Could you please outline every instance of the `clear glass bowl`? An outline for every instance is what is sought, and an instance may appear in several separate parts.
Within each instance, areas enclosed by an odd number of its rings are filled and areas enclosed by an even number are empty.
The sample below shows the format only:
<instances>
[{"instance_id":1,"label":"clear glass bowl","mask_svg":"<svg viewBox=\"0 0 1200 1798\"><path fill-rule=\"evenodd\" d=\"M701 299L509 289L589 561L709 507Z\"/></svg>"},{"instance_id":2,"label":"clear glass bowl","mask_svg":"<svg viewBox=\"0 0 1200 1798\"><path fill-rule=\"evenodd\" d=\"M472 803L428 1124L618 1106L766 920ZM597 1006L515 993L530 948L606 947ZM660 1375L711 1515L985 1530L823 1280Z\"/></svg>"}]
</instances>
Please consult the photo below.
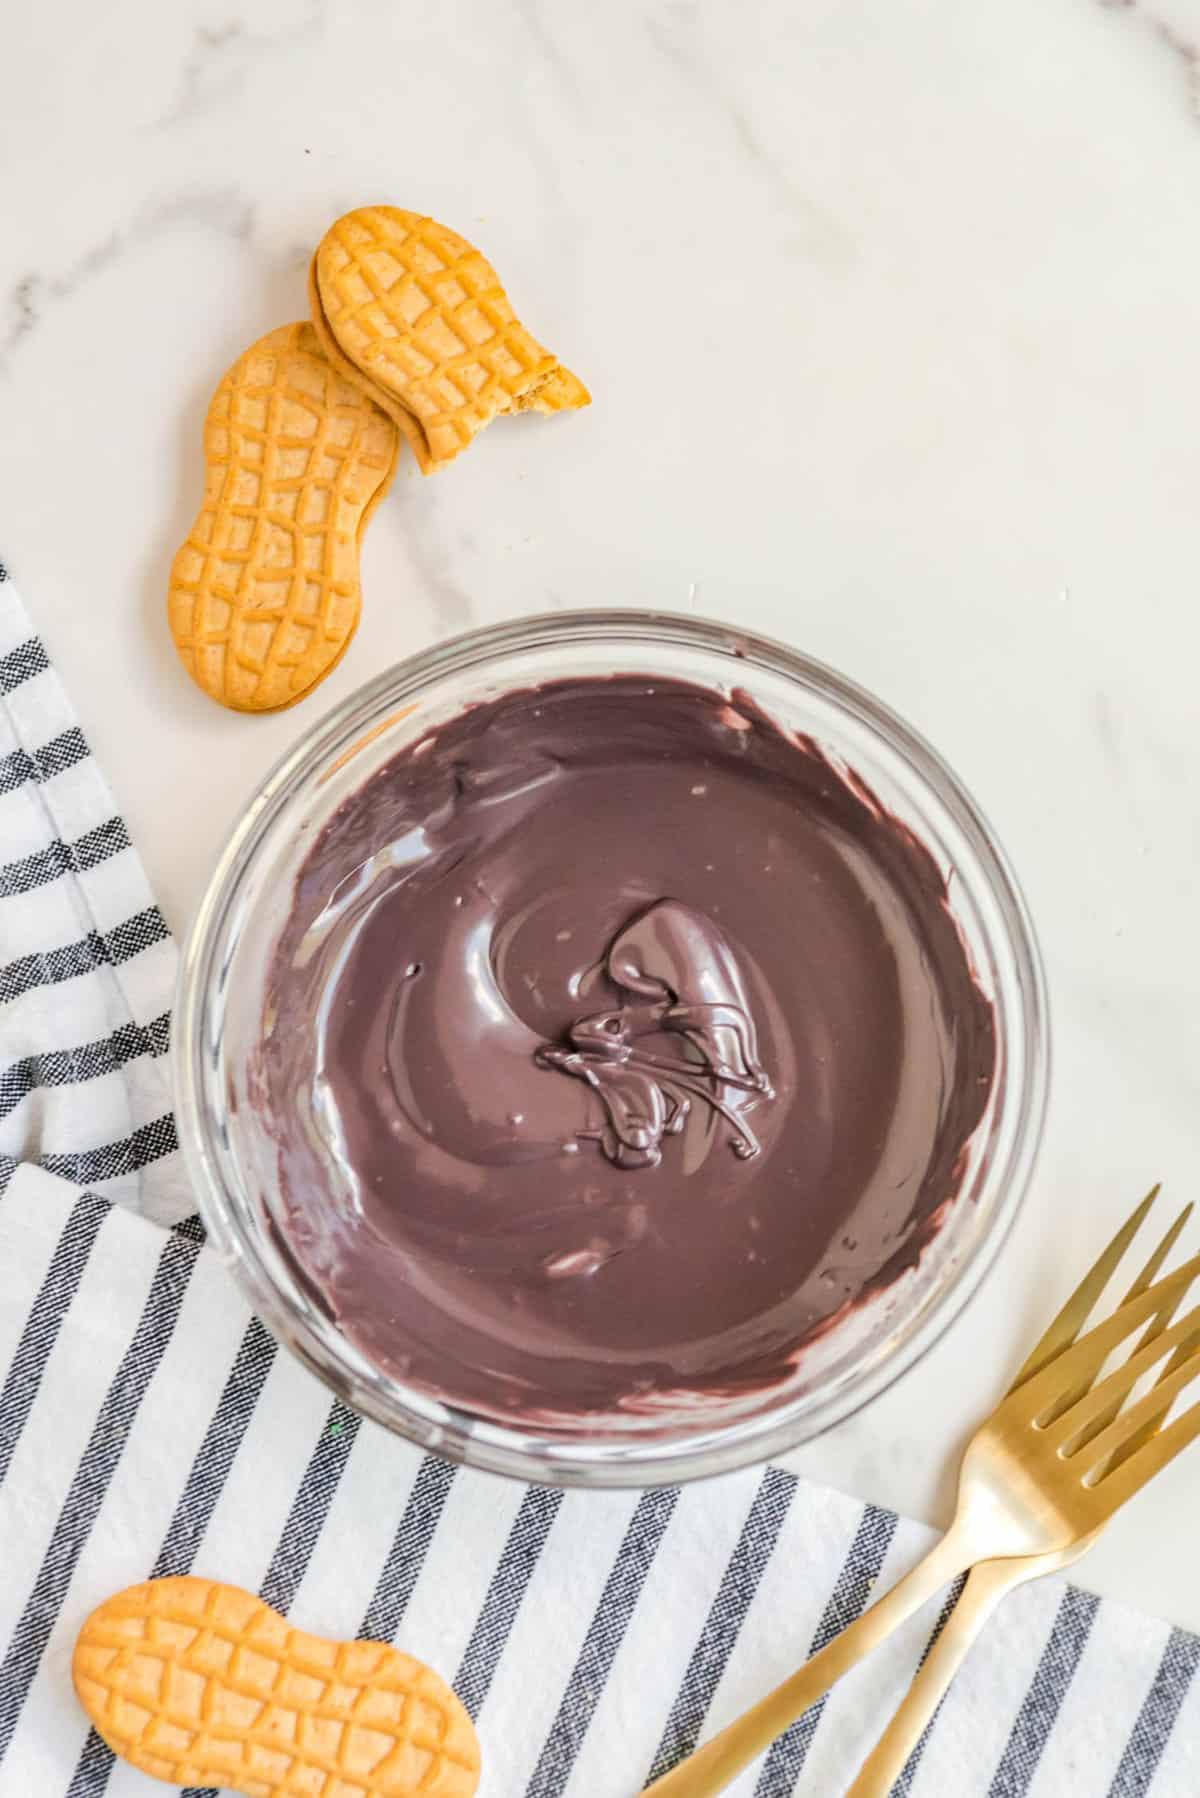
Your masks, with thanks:
<instances>
[{"instance_id":1,"label":"clear glass bowl","mask_svg":"<svg viewBox=\"0 0 1200 1798\"><path fill-rule=\"evenodd\" d=\"M426 1448L471 1465L553 1485L644 1486L710 1475L783 1452L837 1422L880 1393L932 1345L978 1287L1012 1224L1028 1181L1041 1133L1048 1063L1043 977L1028 913L1007 862L977 807L934 751L886 707L845 678L786 647L715 622L641 611L555 614L470 633L399 664L312 725L253 797L217 865L183 955L175 1018L174 1085L181 1140L212 1243L274 1333L350 1405ZM988 1109L972 1140L959 1195L916 1268L805 1352L791 1380L771 1390L577 1431L537 1431L474 1417L402 1385L369 1362L314 1303L280 1248L274 1229L275 1153L252 1098L252 1067L261 1029L264 980L300 861L331 812L387 759L468 704L532 682L614 672L678 678L721 690L744 689L783 726L812 735L836 763L859 772L889 809L913 829L951 879L953 911L979 979L995 1008L998 1062Z\"/></svg>"}]
</instances>

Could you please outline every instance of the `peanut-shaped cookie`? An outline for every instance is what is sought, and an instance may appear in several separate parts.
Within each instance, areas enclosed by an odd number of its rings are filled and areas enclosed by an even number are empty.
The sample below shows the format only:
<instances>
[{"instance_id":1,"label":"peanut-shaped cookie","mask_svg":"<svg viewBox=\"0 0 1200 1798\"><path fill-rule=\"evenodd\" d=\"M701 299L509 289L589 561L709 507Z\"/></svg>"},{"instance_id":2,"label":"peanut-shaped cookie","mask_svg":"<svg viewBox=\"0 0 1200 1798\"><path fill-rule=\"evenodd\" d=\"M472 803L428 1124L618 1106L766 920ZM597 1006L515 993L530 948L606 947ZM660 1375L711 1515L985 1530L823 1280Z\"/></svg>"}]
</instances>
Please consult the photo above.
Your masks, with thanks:
<instances>
[{"instance_id":1,"label":"peanut-shaped cookie","mask_svg":"<svg viewBox=\"0 0 1200 1798\"><path fill-rule=\"evenodd\" d=\"M405 433L425 474L449 463L499 413L532 409L548 412L585 406L591 399L586 387L529 333L517 317L492 265L461 236L430 218L385 205L355 210L335 222L318 246L309 277L313 323L327 356L348 379L358 379Z\"/></svg>"},{"instance_id":2,"label":"peanut-shaped cookie","mask_svg":"<svg viewBox=\"0 0 1200 1798\"><path fill-rule=\"evenodd\" d=\"M280 327L260 340L226 373L211 402L204 432L206 482L203 506L171 567L168 620L181 658L195 681L216 700L239 711L268 711L296 703L331 671L351 641L360 614L359 548L366 523L392 481L401 441L393 421L357 385L345 381L326 360L309 322Z\"/></svg>"},{"instance_id":3,"label":"peanut-shaped cookie","mask_svg":"<svg viewBox=\"0 0 1200 1798\"><path fill-rule=\"evenodd\" d=\"M91 1613L78 1638L72 1667L76 1691L95 1728L115 1752L143 1771L174 1786L226 1787L250 1798L296 1798L300 1795L355 1794L355 1798L472 1798L479 1782L480 1756L474 1728L458 1698L434 1671L388 1644L329 1640L297 1630L263 1602L237 1587L193 1577L153 1580L120 1593Z\"/></svg>"}]
</instances>

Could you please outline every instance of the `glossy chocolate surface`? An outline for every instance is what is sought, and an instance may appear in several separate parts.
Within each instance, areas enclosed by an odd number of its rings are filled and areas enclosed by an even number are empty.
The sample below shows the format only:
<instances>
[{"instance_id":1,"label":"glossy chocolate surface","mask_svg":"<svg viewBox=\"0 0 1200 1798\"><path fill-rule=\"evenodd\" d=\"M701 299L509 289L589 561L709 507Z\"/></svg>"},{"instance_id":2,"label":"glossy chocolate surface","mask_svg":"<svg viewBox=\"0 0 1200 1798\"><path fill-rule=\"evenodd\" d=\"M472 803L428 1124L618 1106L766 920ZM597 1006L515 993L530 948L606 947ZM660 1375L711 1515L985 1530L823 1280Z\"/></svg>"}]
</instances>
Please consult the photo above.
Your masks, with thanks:
<instances>
[{"instance_id":1,"label":"glossy chocolate surface","mask_svg":"<svg viewBox=\"0 0 1200 1798\"><path fill-rule=\"evenodd\" d=\"M632 1411L765 1387L786 1378L807 1339L913 1263L958 1186L966 1144L984 1112L996 1064L992 1010L975 981L933 858L860 782L839 774L810 740L788 736L748 700L670 681L618 677L558 682L508 694L465 712L393 759L344 803L308 852L270 974L259 1086L280 1154L279 1232L309 1288L352 1340L397 1376L475 1412L536 1422Z\"/></svg>"}]
</instances>

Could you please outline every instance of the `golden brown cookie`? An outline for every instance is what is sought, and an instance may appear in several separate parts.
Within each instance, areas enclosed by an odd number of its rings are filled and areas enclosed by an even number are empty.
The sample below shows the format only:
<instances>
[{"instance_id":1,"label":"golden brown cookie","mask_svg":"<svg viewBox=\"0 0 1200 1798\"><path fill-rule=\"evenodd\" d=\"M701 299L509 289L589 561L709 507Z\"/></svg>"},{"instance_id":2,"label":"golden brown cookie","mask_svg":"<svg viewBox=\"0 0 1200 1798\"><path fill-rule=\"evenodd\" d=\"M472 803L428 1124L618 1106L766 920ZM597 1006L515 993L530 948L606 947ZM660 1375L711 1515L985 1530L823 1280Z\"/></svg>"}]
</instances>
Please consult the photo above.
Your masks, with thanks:
<instances>
[{"instance_id":1,"label":"golden brown cookie","mask_svg":"<svg viewBox=\"0 0 1200 1798\"><path fill-rule=\"evenodd\" d=\"M474 1728L461 1703L438 1675L417 1660L381 1643L333 1641L296 1630L274 1610L239 1588L196 1577L158 1579L126 1590L93 1611L79 1635L72 1664L76 1692L98 1732L115 1752L141 1770L172 1785L228 1788L252 1798L328 1798L472 1798L479 1783L480 1755Z\"/></svg>"},{"instance_id":2,"label":"golden brown cookie","mask_svg":"<svg viewBox=\"0 0 1200 1798\"><path fill-rule=\"evenodd\" d=\"M168 622L187 671L212 698L237 710L264 711L287 707L301 698L333 669L353 637L360 613L359 546L367 521L391 483L401 444L394 423L356 384L347 382L330 366L308 321L281 327L260 340L226 373L211 402L205 426L206 485L203 506L171 569Z\"/></svg>"},{"instance_id":3,"label":"golden brown cookie","mask_svg":"<svg viewBox=\"0 0 1200 1798\"><path fill-rule=\"evenodd\" d=\"M313 323L325 353L347 379L358 379L405 433L425 474L451 461L499 413L532 409L547 412L582 407L591 401L586 387L519 322L492 265L466 239L430 218L386 205L349 212L332 226L319 245L309 274Z\"/></svg>"}]
</instances>

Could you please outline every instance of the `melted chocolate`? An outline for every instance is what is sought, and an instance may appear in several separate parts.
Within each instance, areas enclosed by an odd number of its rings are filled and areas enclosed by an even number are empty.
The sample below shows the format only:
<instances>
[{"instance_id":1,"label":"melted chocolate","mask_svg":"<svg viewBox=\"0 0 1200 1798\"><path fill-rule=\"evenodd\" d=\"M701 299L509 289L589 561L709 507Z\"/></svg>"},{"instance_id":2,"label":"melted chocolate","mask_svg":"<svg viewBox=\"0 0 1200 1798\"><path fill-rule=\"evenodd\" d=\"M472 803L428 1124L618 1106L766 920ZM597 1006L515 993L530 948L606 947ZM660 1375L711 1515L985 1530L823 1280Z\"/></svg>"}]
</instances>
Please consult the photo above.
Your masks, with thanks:
<instances>
[{"instance_id":1,"label":"melted chocolate","mask_svg":"<svg viewBox=\"0 0 1200 1798\"><path fill-rule=\"evenodd\" d=\"M602 1130L583 1134L597 1137L608 1159L622 1168L657 1166L661 1162L663 1137L680 1135L696 1098L730 1123L733 1151L745 1159L759 1153L758 1141L736 1107L774 1094L757 1058L756 1035L742 979L723 935L710 920L669 899L641 911L618 935L604 960L604 973L627 1001L619 1009L586 1015L569 1028L569 1047L546 1045L535 1057L539 1065L583 1078L606 1108Z\"/></svg>"},{"instance_id":2,"label":"melted chocolate","mask_svg":"<svg viewBox=\"0 0 1200 1798\"><path fill-rule=\"evenodd\" d=\"M935 861L855 777L843 778L809 739L788 736L748 700L678 683L623 677L550 683L473 707L396 757L339 808L304 861L270 975L261 1074L280 1167L279 1231L311 1291L363 1351L398 1377L479 1413L558 1422L767 1387L788 1377L806 1340L914 1262L958 1187L966 1146L985 1109L996 1061L992 1010L975 982Z\"/></svg>"}]
</instances>

